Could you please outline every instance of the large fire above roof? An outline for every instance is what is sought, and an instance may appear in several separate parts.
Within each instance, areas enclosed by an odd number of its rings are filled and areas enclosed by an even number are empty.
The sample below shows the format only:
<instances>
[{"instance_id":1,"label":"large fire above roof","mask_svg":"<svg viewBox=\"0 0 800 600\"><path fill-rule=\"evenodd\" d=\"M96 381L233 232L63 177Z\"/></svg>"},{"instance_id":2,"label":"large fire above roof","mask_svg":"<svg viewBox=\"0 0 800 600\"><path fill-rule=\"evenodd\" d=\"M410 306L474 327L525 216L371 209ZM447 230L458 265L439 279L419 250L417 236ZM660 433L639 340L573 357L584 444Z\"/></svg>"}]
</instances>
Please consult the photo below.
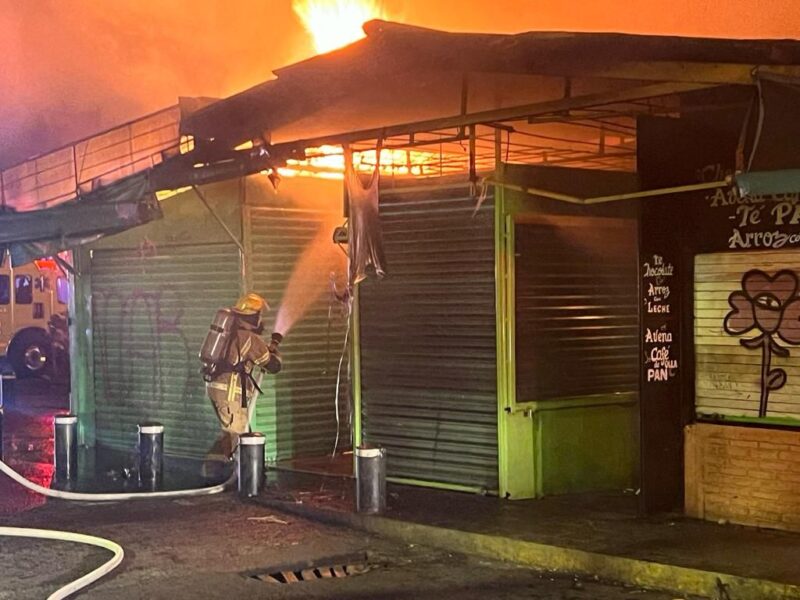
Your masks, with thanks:
<instances>
[{"instance_id":1,"label":"large fire above roof","mask_svg":"<svg viewBox=\"0 0 800 600\"><path fill-rule=\"evenodd\" d=\"M313 39L315 48L318 53L325 53L346 45L364 37L362 26L364 22L374 19L383 19L387 16L380 0L293 0L292 7Z\"/></svg>"}]
</instances>

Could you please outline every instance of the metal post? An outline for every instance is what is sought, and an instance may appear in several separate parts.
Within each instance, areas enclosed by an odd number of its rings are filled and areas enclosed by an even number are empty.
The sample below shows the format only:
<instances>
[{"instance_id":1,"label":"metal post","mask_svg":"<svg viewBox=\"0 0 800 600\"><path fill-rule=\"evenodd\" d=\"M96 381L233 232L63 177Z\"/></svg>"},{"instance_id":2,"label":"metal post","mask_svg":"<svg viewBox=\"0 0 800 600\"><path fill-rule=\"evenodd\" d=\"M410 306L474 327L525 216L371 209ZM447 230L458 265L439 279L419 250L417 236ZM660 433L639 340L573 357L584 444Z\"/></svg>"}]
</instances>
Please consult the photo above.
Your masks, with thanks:
<instances>
[{"instance_id":1,"label":"metal post","mask_svg":"<svg viewBox=\"0 0 800 600\"><path fill-rule=\"evenodd\" d=\"M143 423L138 426L139 436L139 475L141 484L151 489L157 489L161 486L163 479L163 458L164 436L164 426L158 423Z\"/></svg>"},{"instance_id":2,"label":"metal post","mask_svg":"<svg viewBox=\"0 0 800 600\"><path fill-rule=\"evenodd\" d=\"M70 414L65 415L57 415L54 419L54 452L55 472L57 480L69 480L74 479L77 475L77 416Z\"/></svg>"},{"instance_id":3,"label":"metal post","mask_svg":"<svg viewBox=\"0 0 800 600\"><path fill-rule=\"evenodd\" d=\"M352 418L353 426L353 446L359 446L362 442L362 388L361 365L361 337L360 314L360 289L357 284L353 290L351 310L351 332L350 359L351 391L353 403L353 414Z\"/></svg>"},{"instance_id":4,"label":"metal post","mask_svg":"<svg viewBox=\"0 0 800 600\"><path fill-rule=\"evenodd\" d=\"M265 438L261 433L253 432L240 436L238 451L238 491L240 496L250 498L258 495L264 484L264 472Z\"/></svg>"},{"instance_id":5,"label":"metal post","mask_svg":"<svg viewBox=\"0 0 800 600\"><path fill-rule=\"evenodd\" d=\"M386 507L386 452L384 448L358 446L355 451L356 459L356 508L358 513L375 514L380 514L384 512Z\"/></svg>"}]
</instances>

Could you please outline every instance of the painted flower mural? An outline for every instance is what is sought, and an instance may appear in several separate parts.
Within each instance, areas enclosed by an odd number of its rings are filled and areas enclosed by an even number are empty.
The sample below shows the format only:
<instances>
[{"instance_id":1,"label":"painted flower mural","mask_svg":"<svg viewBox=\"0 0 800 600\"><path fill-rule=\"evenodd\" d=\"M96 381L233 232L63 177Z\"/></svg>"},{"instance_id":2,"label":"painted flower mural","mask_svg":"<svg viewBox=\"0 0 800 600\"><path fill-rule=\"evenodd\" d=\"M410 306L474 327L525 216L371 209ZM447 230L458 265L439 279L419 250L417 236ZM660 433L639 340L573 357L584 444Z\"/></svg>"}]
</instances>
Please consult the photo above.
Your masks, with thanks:
<instances>
[{"instance_id":1,"label":"painted flower mural","mask_svg":"<svg viewBox=\"0 0 800 600\"><path fill-rule=\"evenodd\" d=\"M761 377L761 392L758 417L766 417L770 391L777 390L786 385L787 375L784 369L771 369L771 356L788 357L790 353L778 340L790 345L800 344L800 297L798 293L798 276L794 271L782 270L771 276L760 270L751 270L744 274L742 281L742 289L732 292L727 299L731 309L724 319L724 331L730 335L737 336L755 332L755 337L740 340L741 345L749 349L761 349L762 354Z\"/></svg>"}]
</instances>

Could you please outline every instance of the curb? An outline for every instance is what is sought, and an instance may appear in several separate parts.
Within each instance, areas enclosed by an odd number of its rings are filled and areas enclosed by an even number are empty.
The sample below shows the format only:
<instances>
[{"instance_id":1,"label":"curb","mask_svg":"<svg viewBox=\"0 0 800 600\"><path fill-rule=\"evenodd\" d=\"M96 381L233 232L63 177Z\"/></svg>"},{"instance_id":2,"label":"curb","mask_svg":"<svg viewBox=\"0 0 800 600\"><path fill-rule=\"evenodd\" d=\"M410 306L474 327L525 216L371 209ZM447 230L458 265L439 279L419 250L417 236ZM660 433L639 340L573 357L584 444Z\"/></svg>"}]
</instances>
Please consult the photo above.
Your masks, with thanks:
<instances>
[{"instance_id":1,"label":"curb","mask_svg":"<svg viewBox=\"0 0 800 600\"><path fill-rule=\"evenodd\" d=\"M344 526L388 537L406 543L422 544L488 559L502 560L554 572L592 576L645 588L713 598L729 598L737 600L800 600L800 586L767 580L599 553L486 534L461 531L378 516L370 516L331 510L260 496L253 502L329 525Z\"/></svg>"}]
</instances>

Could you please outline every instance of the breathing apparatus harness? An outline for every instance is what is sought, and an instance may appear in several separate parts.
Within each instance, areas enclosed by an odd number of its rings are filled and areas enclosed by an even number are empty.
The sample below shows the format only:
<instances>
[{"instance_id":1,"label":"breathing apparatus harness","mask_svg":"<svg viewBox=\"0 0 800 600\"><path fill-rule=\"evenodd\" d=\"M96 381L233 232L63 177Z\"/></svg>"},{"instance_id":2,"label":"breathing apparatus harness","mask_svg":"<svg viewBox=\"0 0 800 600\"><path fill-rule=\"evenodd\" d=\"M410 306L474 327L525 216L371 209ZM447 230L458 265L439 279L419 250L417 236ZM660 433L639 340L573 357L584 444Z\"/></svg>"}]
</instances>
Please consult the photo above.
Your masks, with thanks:
<instances>
[{"instance_id":1,"label":"breathing apparatus harness","mask_svg":"<svg viewBox=\"0 0 800 600\"><path fill-rule=\"evenodd\" d=\"M249 381L259 393L264 393L252 373L254 364L251 360L244 358L238 334L243 324L247 323L246 317L228 308L223 308L217 312L201 349L200 356L202 363L201 372L206 382L211 382L215 376L227 373L236 373L241 387L241 407L248 408L247 389ZM268 348L270 356L264 367L269 373L275 374L281 370L282 363L277 349L283 338L278 332L272 334ZM233 365L228 358L233 344L236 344L237 360ZM260 335L264 329L262 323L252 329L253 335Z\"/></svg>"}]
</instances>

